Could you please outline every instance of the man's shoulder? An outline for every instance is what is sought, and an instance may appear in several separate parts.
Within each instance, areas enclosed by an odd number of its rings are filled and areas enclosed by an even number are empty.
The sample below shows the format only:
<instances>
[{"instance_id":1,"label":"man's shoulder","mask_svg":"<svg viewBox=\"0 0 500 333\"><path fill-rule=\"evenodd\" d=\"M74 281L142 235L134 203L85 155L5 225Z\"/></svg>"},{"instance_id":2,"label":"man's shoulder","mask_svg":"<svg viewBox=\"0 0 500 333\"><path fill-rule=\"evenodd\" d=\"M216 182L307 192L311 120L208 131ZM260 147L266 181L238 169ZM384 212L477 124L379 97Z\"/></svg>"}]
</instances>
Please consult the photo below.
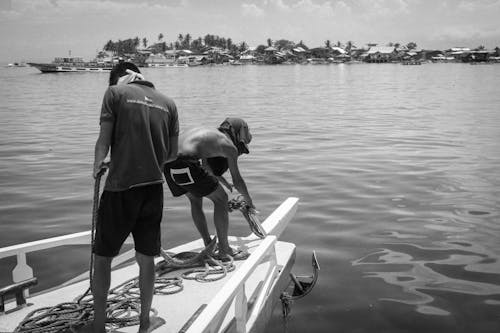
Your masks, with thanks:
<instances>
[{"instance_id":1,"label":"man's shoulder","mask_svg":"<svg viewBox=\"0 0 500 333\"><path fill-rule=\"evenodd\" d=\"M222 156L227 157L232 156L233 151L237 151L232 142L222 133L216 129L201 127L196 127L188 130L181 135L182 141L186 146L196 150L200 158L204 158L216 156Z\"/></svg>"},{"instance_id":2,"label":"man's shoulder","mask_svg":"<svg viewBox=\"0 0 500 333\"><path fill-rule=\"evenodd\" d=\"M183 133L185 138L190 140L195 139L205 141L211 141L221 139L225 136L219 131L217 129L204 127L193 127L188 129Z\"/></svg>"},{"instance_id":3,"label":"man's shoulder","mask_svg":"<svg viewBox=\"0 0 500 333\"><path fill-rule=\"evenodd\" d=\"M155 89L152 90L154 90L154 94L160 98L163 102L169 105L175 105L175 104L174 100L170 97L159 91Z\"/></svg>"}]
</instances>

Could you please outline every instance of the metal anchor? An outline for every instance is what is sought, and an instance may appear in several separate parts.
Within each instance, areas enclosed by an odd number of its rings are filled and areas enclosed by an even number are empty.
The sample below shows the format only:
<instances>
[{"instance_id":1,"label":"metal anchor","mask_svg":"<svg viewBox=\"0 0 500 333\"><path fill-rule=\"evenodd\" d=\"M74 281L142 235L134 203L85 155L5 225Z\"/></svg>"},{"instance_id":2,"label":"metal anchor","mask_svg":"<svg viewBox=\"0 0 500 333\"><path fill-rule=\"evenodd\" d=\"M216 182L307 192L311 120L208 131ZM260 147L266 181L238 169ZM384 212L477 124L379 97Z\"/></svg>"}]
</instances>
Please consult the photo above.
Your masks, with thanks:
<instances>
[{"instance_id":1,"label":"metal anchor","mask_svg":"<svg viewBox=\"0 0 500 333\"><path fill-rule=\"evenodd\" d=\"M319 276L319 272L320 268L315 251L313 251L312 256L312 260L313 274L310 276L297 276L291 272L290 275L291 280L290 287L293 282L293 291L291 295L285 290L280 296L282 304L282 309L283 317L287 317L291 310L291 306L292 302L296 300L304 297L310 293L314 287L317 281Z\"/></svg>"}]
</instances>

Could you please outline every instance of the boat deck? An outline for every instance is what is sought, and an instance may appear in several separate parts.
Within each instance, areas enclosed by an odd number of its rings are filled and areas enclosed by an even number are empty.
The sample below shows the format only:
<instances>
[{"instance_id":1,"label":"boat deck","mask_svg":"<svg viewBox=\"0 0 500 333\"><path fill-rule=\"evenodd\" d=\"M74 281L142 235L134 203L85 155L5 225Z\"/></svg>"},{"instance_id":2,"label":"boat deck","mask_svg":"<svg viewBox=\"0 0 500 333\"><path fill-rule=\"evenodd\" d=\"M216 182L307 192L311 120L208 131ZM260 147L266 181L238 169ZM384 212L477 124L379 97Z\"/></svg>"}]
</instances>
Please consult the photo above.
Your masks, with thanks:
<instances>
[{"instance_id":1,"label":"boat deck","mask_svg":"<svg viewBox=\"0 0 500 333\"><path fill-rule=\"evenodd\" d=\"M212 282L201 282L183 279L183 288L181 292L169 295L154 295L152 307L158 311L158 315L167 322L154 332L185 332L189 326L200 313L200 309L214 301L223 288L238 271L245 262L251 259L252 255L246 261L234 261L236 269L220 280ZM0 315L0 332L12 332L28 313L38 308L54 306L61 303L73 301L87 290L89 283L88 279L32 297L27 300L31 305L5 315ZM266 307L271 309L279 299L279 292L289 283L289 274L295 259L295 244L277 241L275 247L277 270L272 287L269 293L272 297ZM248 308L244 313L251 313L251 308L258 292L263 285L263 281L272 264L269 260L258 264L244 285ZM132 264L112 271L111 288L120 284L138 275L138 268L137 263ZM246 248L252 254L259 246L264 240L246 237L230 237L231 246ZM175 253L186 251L200 251L203 246L201 239L169 250ZM234 310L230 310L221 327L223 331L234 324ZM137 332L139 326L131 326L118 329L117 332ZM178 270L162 276L169 277L179 276L184 270ZM263 315L270 315L270 310ZM277 294L275 289L281 289ZM156 258L157 262L162 258Z\"/></svg>"}]
</instances>

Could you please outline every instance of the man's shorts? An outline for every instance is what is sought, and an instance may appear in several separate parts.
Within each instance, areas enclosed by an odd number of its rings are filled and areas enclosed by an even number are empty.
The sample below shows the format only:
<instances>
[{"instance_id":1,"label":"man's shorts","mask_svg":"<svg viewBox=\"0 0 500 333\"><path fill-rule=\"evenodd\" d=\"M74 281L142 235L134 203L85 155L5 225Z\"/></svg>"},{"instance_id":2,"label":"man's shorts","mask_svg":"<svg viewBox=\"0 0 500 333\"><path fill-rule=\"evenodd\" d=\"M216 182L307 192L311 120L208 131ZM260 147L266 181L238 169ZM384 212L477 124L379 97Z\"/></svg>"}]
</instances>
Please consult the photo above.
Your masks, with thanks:
<instances>
[{"instance_id":1,"label":"man's shorts","mask_svg":"<svg viewBox=\"0 0 500 333\"><path fill-rule=\"evenodd\" d=\"M105 191L102 194L98 211L98 217L96 225L95 243L93 249L95 254L106 257L113 257L118 255L120 249L129 234L132 233L136 251L147 256L155 256L160 253L161 239L161 235L160 224L162 219L163 207L163 188L162 184L154 184L150 185L137 187L124 191L117 192Z\"/></svg>"},{"instance_id":2,"label":"man's shorts","mask_svg":"<svg viewBox=\"0 0 500 333\"><path fill-rule=\"evenodd\" d=\"M195 158L188 158L182 157L165 165L165 178L173 196L177 197L187 193L188 192L197 197L204 197L215 191L218 185L218 181L216 177L208 173L201 165L200 161Z\"/></svg>"}]
</instances>

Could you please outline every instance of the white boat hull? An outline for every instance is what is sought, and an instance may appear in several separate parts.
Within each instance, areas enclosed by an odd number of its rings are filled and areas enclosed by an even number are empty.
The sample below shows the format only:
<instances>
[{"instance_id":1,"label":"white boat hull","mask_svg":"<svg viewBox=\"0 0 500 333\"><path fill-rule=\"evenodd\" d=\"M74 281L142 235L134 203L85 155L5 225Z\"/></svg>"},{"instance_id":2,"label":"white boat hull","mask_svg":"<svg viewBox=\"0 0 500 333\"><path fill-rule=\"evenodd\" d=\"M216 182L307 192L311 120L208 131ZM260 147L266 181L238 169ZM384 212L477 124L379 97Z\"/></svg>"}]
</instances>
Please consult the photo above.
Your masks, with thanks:
<instances>
[{"instance_id":1,"label":"white boat hull","mask_svg":"<svg viewBox=\"0 0 500 333\"><path fill-rule=\"evenodd\" d=\"M170 295L154 295L153 306L167 323L154 332L184 332L189 333L212 332L259 332L263 331L279 298L280 293L284 290L290 281L289 274L295 260L295 244L276 240L296 213L299 199L289 198L264 221L262 225L268 236L263 240L252 234L246 237L229 237L230 245L246 249L252 254L244 261L235 261L236 269L220 280L207 283L203 283L192 280L183 280L184 291ZM54 306L64 302L73 301L86 291L89 285L88 278L65 285L47 292L43 292L28 299L29 306L0 316L0 332L12 332L25 317L29 313L37 308ZM111 287L116 286L138 275L138 267L136 263L112 271ZM202 239L197 240L168 250L175 253L187 251L200 251L203 247ZM121 327L118 332L137 332L138 326ZM12 255L14 247L0 249L0 259L4 253ZM179 276L183 270L177 270L161 277ZM38 242L32 246L46 247ZM60 236L55 242L61 243ZM16 246L17 250L24 247ZM162 258L156 258L157 263Z\"/></svg>"}]
</instances>

